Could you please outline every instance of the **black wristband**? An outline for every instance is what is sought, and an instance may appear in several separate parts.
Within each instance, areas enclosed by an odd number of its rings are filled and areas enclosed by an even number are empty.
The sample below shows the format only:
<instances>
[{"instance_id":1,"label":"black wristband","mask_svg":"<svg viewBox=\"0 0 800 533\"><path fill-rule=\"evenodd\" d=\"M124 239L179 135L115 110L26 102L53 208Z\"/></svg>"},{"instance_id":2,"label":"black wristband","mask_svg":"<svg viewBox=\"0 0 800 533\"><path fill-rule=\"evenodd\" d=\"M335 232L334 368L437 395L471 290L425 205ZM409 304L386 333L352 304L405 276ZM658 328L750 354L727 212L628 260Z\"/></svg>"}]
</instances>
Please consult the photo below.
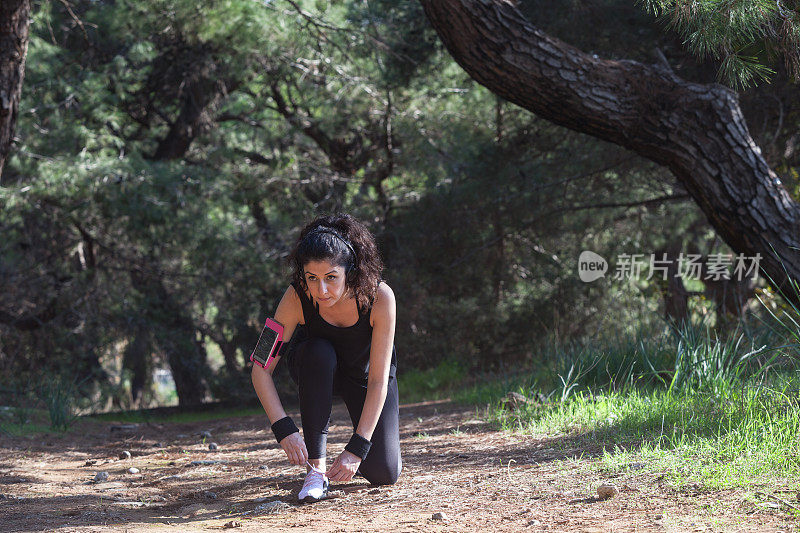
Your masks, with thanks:
<instances>
[{"instance_id":1,"label":"black wristband","mask_svg":"<svg viewBox=\"0 0 800 533\"><path fill-rule=\"evenodd\" d=\"M346 445L344 449L364 460L365 459L370 449L372 442L357 433L354 433L347 445Z\"/></svg>"},{"instance_id":2,"label":"black wristband","mask_svg":"<svg viewBox=\"0 0 800 533\"><path fill-rule=\"evenodd\" d=\"M276 439L279 443L286 437L291 434L300 431L290 417L286 416L272 424L271 427Z\"/></svg>"}]
</instances>

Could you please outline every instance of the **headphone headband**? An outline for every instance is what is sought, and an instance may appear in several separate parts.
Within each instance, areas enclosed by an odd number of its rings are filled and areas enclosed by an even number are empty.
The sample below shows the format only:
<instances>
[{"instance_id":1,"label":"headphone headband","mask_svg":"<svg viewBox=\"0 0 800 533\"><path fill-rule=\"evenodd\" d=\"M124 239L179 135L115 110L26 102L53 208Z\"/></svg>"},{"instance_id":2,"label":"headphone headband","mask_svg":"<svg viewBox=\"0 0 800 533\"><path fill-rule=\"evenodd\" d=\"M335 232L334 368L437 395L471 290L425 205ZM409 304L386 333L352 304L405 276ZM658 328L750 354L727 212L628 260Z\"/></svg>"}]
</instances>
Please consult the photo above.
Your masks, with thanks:
<instances>
[{"instance_id":1,"label":"headphone headband","mask_svg":"<svg viewBox=\"0 0 800 533\"><path fill-rule=\"evenodd\" d=\"M357 259L357 255L353 247L350 242L346 239L337 231L331 228L326 227L322 226L318 226L313 229L304 237L303 241L316 234L326 233L334 236L340 240L350 251L352 255L353 259L352 267L355 268L355 263Z\"/></svg>"}]
</instances>

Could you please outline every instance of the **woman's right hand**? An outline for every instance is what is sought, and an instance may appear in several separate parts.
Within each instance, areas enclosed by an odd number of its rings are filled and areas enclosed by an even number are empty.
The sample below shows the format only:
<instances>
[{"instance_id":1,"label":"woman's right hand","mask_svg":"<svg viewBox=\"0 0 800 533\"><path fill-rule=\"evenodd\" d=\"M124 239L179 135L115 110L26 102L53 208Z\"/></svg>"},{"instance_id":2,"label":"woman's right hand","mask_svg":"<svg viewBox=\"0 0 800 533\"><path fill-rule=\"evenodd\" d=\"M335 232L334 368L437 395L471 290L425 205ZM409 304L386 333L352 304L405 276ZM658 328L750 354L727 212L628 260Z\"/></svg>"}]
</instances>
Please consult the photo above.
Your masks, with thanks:
<instances>
[{"instance_id":1,"label":"woman's right hand","mask_svg":"<svg viewBox=\"0 0 800 533\"><path fill-rule=\"evenodd\" d=\"M279 443L285 452L291 464L304 466L308 459L308 454L305 441L298 431L287 436L283 439Z\"/></svg>"}]
</instances>

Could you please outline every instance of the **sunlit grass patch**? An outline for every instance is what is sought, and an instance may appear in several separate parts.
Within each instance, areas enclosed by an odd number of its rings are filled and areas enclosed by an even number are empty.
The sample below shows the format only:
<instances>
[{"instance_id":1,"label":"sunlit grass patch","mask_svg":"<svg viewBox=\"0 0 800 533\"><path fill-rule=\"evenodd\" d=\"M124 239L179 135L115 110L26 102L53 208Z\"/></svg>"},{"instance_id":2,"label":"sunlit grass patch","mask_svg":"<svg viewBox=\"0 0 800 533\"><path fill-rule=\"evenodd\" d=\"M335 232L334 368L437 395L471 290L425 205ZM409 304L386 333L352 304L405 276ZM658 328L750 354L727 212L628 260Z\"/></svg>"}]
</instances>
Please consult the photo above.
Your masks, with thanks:
<instances>
[{"instance_id":1,"label":"sunlit grass patch","mask_svg":"<svg viewBox=\"0 0 800 533\"><path fill-rule=\"evenodd\" d=\"M633 463L648 471L661 472L675 485L697 482L707 487L722 488L780 483L796 486L800 477L800 417L796 382L786 381L771 386L745 386L719 398L702 392L628 389L627 391L595 394L584 392L576 393L564 402L533 403L514 410L503 409L498 403L486 411L487 416L504 429L549 436L570 436L587 445L603 447L602 462L609 469L625 470Z\"/></svg>"},{"instance_id":2,"label":"sunlit grass patch","mask_svg":"<svg viewBox=\"0 0 800 533\"><path fill-rule=\"evenodd\" d=\"M445 399L449 397L460 388L467 376L467 367L461 362L454 360L446 360L433 367L426 369L411 369L402 373L398 378L399 395L402 402L407 403Z\"/></svg>"},{"instance_id":3,"label":"sunlit grass patch","mask_svg":"<svg viewBox=\"0 0 800 533\"><path fill-rule=\"evenodd\" d=\"M632 468L658 474L675 486L698 483L709 488L779 485L784 488L797 488L800 480L800 379L797 373L797 345L791 341L796 338L772 326L746 330L738 329L720 337L701 324L652 334L637 334L632 338L609 338L547 349L541 364L516 374L475 381L474 385L455 390L454 400L483 407L481 416L503 429L550 438L551 446L586 450L601 457L601 468L621 471Z\"/></svg>"}]
</instances>

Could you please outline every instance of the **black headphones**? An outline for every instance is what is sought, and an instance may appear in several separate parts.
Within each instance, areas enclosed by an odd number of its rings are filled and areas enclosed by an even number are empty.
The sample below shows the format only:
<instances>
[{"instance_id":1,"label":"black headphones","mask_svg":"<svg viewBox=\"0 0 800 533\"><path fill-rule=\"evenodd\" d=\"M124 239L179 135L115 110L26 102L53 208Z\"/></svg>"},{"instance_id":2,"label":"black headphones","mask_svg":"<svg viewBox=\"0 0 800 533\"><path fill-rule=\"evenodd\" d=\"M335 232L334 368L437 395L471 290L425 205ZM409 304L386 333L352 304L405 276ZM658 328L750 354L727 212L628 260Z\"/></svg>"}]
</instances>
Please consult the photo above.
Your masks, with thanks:
<instances>
[{"instance_id":1,"label":"black headphones","mask_svg":"<svg viewBox=\"0 0 800 533\"><path fill-rule=\"evenodd\" d=\"M332 235L339 239L348 248L352 255L352 260L346 268L346 273L349 277L357 268L357 255L354 248L349 241L342 236L339 232L334 229L322 226L318 226L312 230L302 239L304 241L313 235L325 233Z\"/></svg>"}]
</instances>

